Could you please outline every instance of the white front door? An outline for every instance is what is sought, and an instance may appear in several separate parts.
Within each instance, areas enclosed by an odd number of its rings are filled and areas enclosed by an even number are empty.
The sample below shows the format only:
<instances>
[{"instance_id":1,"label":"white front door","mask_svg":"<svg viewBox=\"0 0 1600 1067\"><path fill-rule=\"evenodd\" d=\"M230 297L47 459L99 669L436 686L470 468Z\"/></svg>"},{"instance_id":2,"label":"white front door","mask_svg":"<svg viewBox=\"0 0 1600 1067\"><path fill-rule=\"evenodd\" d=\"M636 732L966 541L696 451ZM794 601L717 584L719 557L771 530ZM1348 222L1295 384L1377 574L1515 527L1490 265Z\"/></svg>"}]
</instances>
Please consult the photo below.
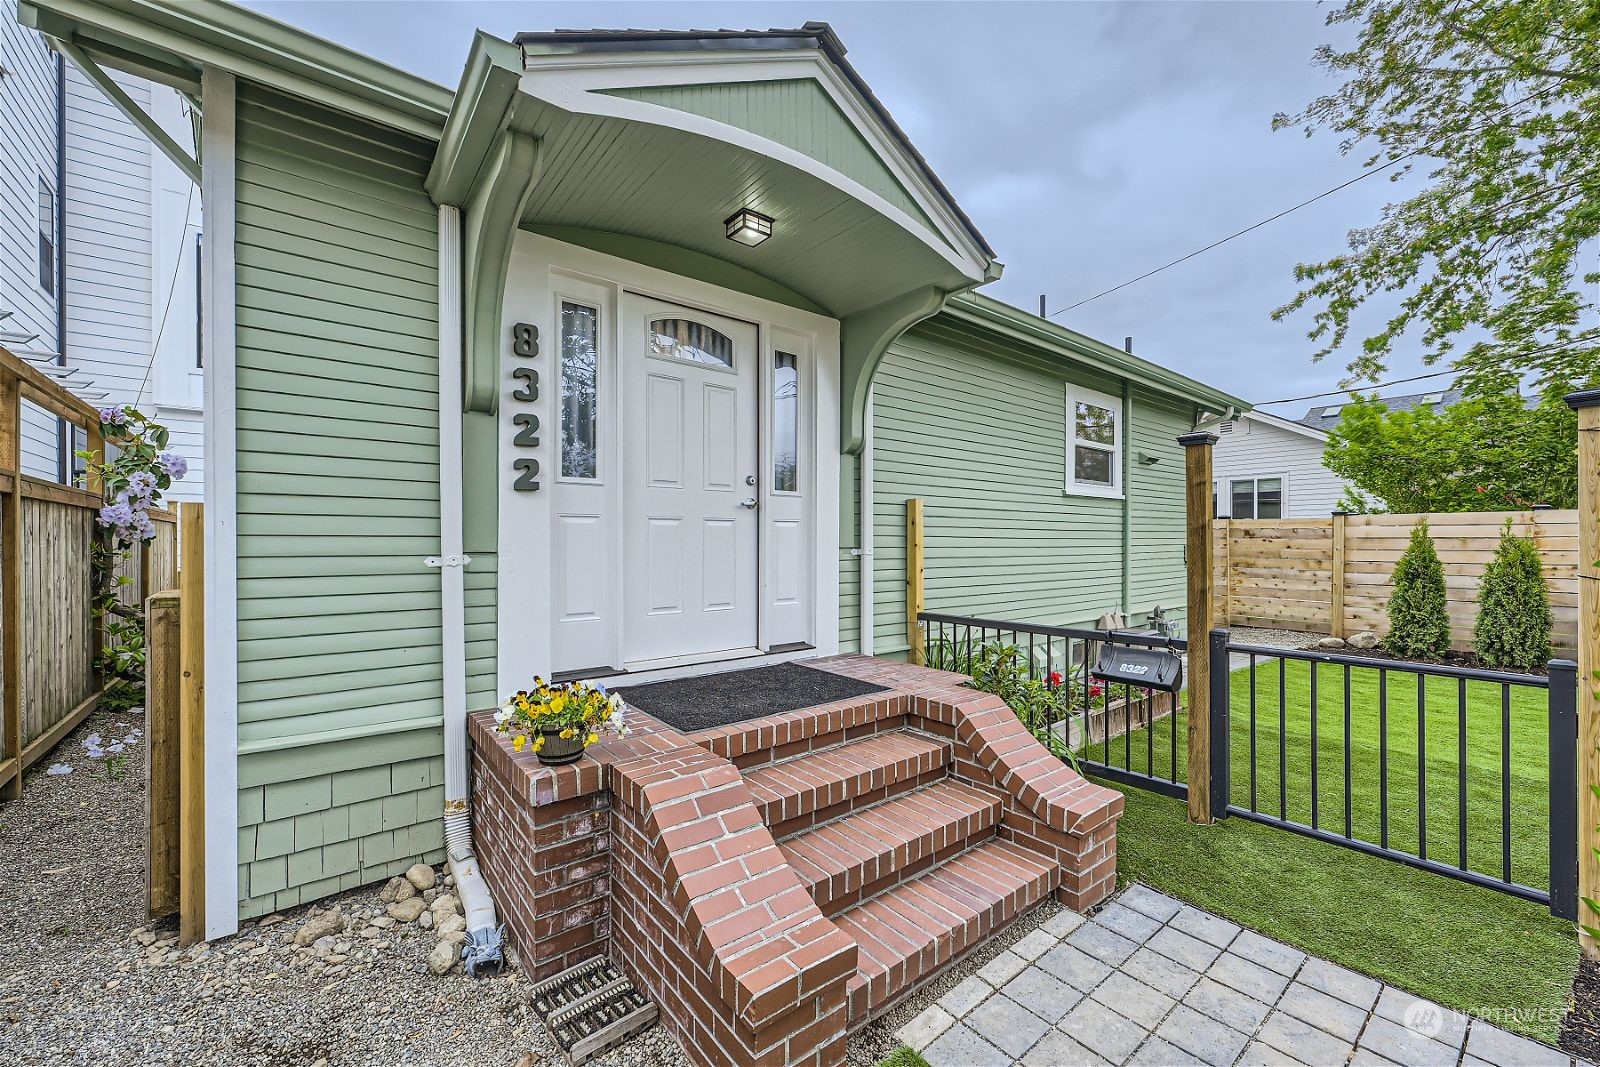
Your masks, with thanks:
<instances>
[{"instance_id":1,"label":"white front door","mask_svg":"<svg viewBox=\"0 0 1600 1067\"><path fill-rule=\"evenodd\" d=\"M623 566L624 613L622 629L624 667L631 669L672 660L701 660L755 649L758 638L758 464L757 411L759 379L757 333L755 325L626 292L621 297L619 350L624 403Z\"/></svg>"}]
</instances>

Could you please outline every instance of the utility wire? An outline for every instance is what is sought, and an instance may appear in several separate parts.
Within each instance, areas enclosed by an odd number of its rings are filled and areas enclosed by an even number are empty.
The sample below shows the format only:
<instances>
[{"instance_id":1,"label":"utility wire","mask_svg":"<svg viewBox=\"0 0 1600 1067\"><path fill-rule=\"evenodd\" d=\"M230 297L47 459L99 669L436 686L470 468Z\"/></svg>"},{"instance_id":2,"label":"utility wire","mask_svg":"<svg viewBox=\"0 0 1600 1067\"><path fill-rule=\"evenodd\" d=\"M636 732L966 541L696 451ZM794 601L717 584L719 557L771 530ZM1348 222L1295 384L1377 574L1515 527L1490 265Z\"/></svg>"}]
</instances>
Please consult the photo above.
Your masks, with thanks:
<instances>
[{"instance_id":1,"label":"utility wire","mask_svg":"<svg viewBox=\"0 0 1600 1067\"><path fill-rule=\"evenodd\" d=\"M1300 396L1255 403L1256 408L1291 403L1354 392L1363 389L1379 390L1391 386L1424 380L1446 375L1453 375L1461 373L1458 369L1451 369L1364 386L1358 385Z\"/></svg>"}]
</instances>

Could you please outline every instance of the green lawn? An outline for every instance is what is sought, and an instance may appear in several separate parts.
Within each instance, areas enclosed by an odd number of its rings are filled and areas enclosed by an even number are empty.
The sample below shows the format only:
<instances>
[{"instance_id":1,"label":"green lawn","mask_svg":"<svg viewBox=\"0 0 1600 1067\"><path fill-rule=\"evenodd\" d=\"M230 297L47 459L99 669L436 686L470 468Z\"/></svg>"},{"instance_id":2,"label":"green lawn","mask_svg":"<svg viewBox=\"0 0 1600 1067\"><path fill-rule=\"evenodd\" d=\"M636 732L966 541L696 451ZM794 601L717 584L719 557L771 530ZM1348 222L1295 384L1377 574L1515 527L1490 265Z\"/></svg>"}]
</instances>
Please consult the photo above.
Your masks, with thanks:
<instances>
[{"instance_id":1,"label":"green lawn","mask_svg":"<svg viewBox=\"0 0 1600 1067\"><path fill-rule=\"evenodd\" d=\"M1137 880L1298 947L1455 1008L1481 1014L1490 1008L1500 1024L1553 1043L1579 959L1572 924L1553 918L1544 906L1236 817L1207 828L1188 824L1183 802L1138 789L1125 789L1126 807L1118 828L1119 880Z\"/></svg>"},{"instance_id":2,"label":"green lawn","mask_svg":"<svg viewBox=\"0 0 1600 1067\"><path fill-rule=\"evenodd\" d=\"M1389 671L1385 712L1377 670L1353 669L1349 674L1351 759L1344 764L1346 674L1341 666L1318 666L1315 732L1312 727L1311 664L1303 661L1260 660L1255 675L1255 778L1251 780L1252 680L1248 667L1232 673L1232 804L1345 834L1345 781L1350 779L1350 834L1375 844L1383 841L1385 813L1379 784L1387 770L1387 838L1389 847L1459 866L1459 759L1462 724L1456 679L1429 678L1420 723L1416 676ZM1466 867L1499 878L1503 872L1502 813L1510 807L1512 880L1541 889L1548 886L1547 702L1543 688L1512 686L1507 709L1499 684L1468 682L1465 724L1467 773ZM1144 730L1088 747L1084 754L1099 762L1169 778L1174 744L1173 721L1165 719ZM1178 781L1185 779L1187 715L1180 711L1176 724ZM1503 730L1509 732L1509 792L1503 787ZM1419 820L1419 772L1426 789L1426 820ZM1425 727L1426 757L1419 768L1419 726ZM1279 700L1281 666L1284 700Z\"/></svg>"}]
</instances>

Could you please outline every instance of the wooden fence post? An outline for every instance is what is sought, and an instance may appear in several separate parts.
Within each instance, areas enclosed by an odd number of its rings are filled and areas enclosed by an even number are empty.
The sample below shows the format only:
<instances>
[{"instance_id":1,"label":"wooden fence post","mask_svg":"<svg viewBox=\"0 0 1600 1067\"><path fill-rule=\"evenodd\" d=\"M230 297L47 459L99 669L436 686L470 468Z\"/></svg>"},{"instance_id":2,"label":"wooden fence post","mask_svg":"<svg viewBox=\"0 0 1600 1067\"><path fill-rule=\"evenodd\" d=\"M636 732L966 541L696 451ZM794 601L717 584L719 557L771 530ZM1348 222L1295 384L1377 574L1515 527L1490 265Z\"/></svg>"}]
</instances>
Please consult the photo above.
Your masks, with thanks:
<instances>
[{"instance_id":1,"label":"wooden fence post","mask_svg":"<svg viewBox=\"0 0 1600 1067\"><path fill-rule=\"evenodd\" d=\"M180 575L180 661L181 691L179 707L180 762L179 771L179 885L180 941L186 945L203 939L205 886L204 795L205 778L204 749L205 684L204 675L204 509L202 504L188 503L180 505L181 570Z\"/></svg>"},{"instance_id":2,"label":"wooden fence post","mask_svg":"<svg viewBox=\"0 0 1600 1067\"><path fill-rule=\"evenodd\" d=\"M1188 725L1188 821L1205 825L1213 821L1213 799L1210 795L1211 765L1210 738L1211 673L1210 634L1214 627L1213 579L1212 456L1217 435L1197 431L1176 439L1185 449L1188 595L1187 617L1188 639ZM1226 662L1215 666L1226 672Z\"/></svg>"},{"instance_id":3,"label":"wooden fence post","mask_svg":"<svg viewBox=\"0 0 1600 1067\"><path fill-rule=\"evenodd\" d=\"M1342 639L1346 638L1348 629L1345 618L1344 602L1346 558L1346 523L1349 512L1340 510L1332 512L1332 550L1331 581L1331 618L1330 635Z\"/></svg>"},{"instance_id":4,"label":"wooden fence post","mask_svg":"<svg viewBox=\"0 0 1600 1067\"><path fill-rule=\"evenodd\" d=\"M180 862L179 786L181 767L179 716L182 688L181 666L180 597L176 591L157 592L146 600L146 734L145 741L147 772L146 805L148 839L147 868L148 909L153 919L179 910Z\"/></svg>"},{"instance_id":5,"label":"wooden fence post","mask_svg":"<svg viewBox=\"0 0 1600 1067\"><path fill-rule=\"evenodd\" d=\"M925 609L924 582L924 538L923 501L917 497L906 500L906 592L908 648L908 662L921 666L926 665L926 652L922 625L918 617Z\"/></svg>"},{"instance_id":6,"label":"wooden fence post","mask_svg":"<svg viewBox=\"0 0 1600 1067\"><path fill-rule=\"evenodd\" d=\"M0 375L0 476L7 479L10 491L0 507L0 614L0 685L4 685L0 703L0 721L4 731L0 741L0 799L13 800L21 797L23 781L22 664L23 617L21 588L23 560L22 544L21 423L20 383L14 375Z\"/></svg>"},{"instance_id":7,"label":"wooden fence post","mask_svg":"<svg viewBox=\"0 0 1600 1067\"><path fill-rule=\"evenodd\" d=\"M1600 389L1578 392L1567 397L1568 404L1576 410L1578 421L1578 558L1579 614L1577 640L1578 782L1579 814L1578 820L1579 900L1600 900L1600 857L1596 856L1597 828L1600 824L1600 742L1600 638ZM1584 928L1600 926L1600 917L1582 905L1579 916L1579 944L1586 958L1600 960L1600 944Z\"/></svg>"}]
</instances>

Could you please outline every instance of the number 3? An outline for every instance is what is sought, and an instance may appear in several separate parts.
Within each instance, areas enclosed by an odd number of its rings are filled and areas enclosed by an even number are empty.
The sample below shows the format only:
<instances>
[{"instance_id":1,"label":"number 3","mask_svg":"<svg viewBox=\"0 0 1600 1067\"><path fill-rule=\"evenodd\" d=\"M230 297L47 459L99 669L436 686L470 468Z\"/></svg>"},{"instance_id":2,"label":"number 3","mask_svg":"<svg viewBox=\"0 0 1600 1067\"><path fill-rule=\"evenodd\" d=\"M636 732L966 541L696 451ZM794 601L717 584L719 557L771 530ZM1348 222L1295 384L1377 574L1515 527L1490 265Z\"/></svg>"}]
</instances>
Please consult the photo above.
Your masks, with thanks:
<instances>
[{"instance_id":1,"label":"number 3","mask_svg":"<svg viewBox=\"0 0 1600 1067\"><path fill-rule=\"evenodd\" d=\"M512 377L526 383L512 391L512 397L519 401L527 402L536 401L539 396L538 383L540 378L536 369L529 367L517 367L512 370Z\"/></svg>"}]
</instances>

